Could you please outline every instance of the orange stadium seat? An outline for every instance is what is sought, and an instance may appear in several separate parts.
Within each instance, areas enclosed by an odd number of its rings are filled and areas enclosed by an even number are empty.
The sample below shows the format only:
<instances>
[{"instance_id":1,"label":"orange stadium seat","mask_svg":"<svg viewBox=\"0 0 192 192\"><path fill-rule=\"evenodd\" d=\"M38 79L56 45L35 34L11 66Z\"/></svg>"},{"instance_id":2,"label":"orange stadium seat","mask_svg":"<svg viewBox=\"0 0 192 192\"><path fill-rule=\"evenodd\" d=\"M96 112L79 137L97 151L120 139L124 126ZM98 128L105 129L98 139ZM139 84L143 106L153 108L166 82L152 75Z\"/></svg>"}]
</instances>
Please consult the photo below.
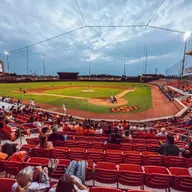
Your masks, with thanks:
<instances>
[{"instance_id":1,"label":"orange stadium seat","mask_svg":"<svg viewBox=\"0 0 192 192\"><path fill-rule=\"evenodd\" d=\"M142 155L143 159L143 164L146 165L155 165L162 166L164 162L163 161L163 156L159 155L160 154L156 154L150 153L152 154L148 153L149 154L143 153L143 157Z\"/></svg>"},{"instance_id":2,"label":"orange stadium seat","mask_svg":"<svg viewBox=\"0 0 192 192\"><path fill-rule=\"evenodd\" d=\"M192 178L189 173L188 170L188 168L182 168L170 167L169 170L173 177L172 184L172 188L177 189L175 190L188 191L192 191Z\"/></svg>"},{"instance_id":3,"label":"orange stadium seat","mask_svg":"<svg viewBox=\"0 0 192 192\"><path fill-rule=\"evenodd\" d=\"M116 164L115 163L103 162L97 162L96 165L94 175L95 173L94 177L94 181L93 185L95 186L95 181L102 183L108 183L110 184L117 183L118 179L118 172L116 166Z\"/></svg>"},{"instance_id":4,"label":"orange stadium seat","mask_svg":"<svg viewBox=\"0 0 192 192\"><path fill-rule=\"evenodd\" d=\"M142 163L142 156L140 152L136 151L124 151L123 159L124 163L137 164L141 165Z\"/></svg>"},{"instance_id":5,"label":"orange stadium seat","mask_svg":"<svg viewBox=\"0 0 192 192\"><path fill-rule=\"evenodd\" d=\"M57 148L53 149L50 151L51 155L52 158L57 159L64 159L68 158L68 154L69 148L65 147L61 147L63 148Z\"/></svg>"},{"instance_id":6,"label":"orange stadium seat","mask_svg":"<svg viewBox=\"0 0 192 192\"><path fill-rule=\"evenodd\" d=\"M107 149L105 152L105 161L115 163L119 164L117 163L122 163L123 161L123 154L121 150L111 150Z\"/></svg>"},{"instance_id":7,"label":"orange stadium seat","mask_svg":"<svg viewBox=\"0 0 192 192\"><path fill-rule=\"evenodd\" d=\"M71 148L68 153L68 155L69 159L74 160L80 160L85 159L85 150L86 152L85 148Z\"/></svg>"},{"instance_id":8,"label":"orange stadium seat","mask_svg":"<svg viewBox=\"0 0 192 192\"><path fill-rule=\"evenodd\" d=\"M119 175L119 180L118 182L123 185L134 186L140 186L141 189L145 188L144 187L144 171L143 171L141 166L140 165L132 164L120 164L119 167L120 174Z\"/></svg>"},{"instance_id":9,"label":"orange stadium seat","mask_svg":"<svg viewBox=\"0 0 192 192\"><path fill-rule=\"evenodd\" d=\"M187 160L185 158L176 156L164 156L164 166L169 167L187 167Z\"/></svg>"},{"instance_id":10,"label":"orange stadium seat","mask_svg":"<svg viewBox=\"0 0 192 192\"><path fill-rule=\"evenodd\" d=\"M102 149L87 149L86 158L86 159L90 159L94 161L95 162L99 161L103 161L104 159L104 154Z\"/></svg>"},{"instance_id":11,"label":"orange stadium seat","mask_svg":"<svg viewBox=\"0 0 192 192\"><path fill-rule=\"evenodd\" d=\"M164 167L158 166L144 166L145 176L145 185L152 188L167 189L171 188L170 187L172 177L169 173L168 169Z\"/></svg>"},{"instance_id":12,"label":"orange stadium seat","mask_svg":"<svg viewBox=\"0 0 192 192\"><path fill-rule=\"evenodd\" d=\"M11 192L12 190L12 185L17 181L15 179L9 178L0 178L0 191L5 192Z\"/></svg>"},{"instance_id":13,"label":"orange stadium seat","mask_svg":"<svg viewBox=\"0 0 192 192\"><path fill-rule=\"evenodd\" d=\"M91 192L123 192L121 191L123 190L114 188L106 187L92 187L90 191Z\"/></svg>"}]
</instances>

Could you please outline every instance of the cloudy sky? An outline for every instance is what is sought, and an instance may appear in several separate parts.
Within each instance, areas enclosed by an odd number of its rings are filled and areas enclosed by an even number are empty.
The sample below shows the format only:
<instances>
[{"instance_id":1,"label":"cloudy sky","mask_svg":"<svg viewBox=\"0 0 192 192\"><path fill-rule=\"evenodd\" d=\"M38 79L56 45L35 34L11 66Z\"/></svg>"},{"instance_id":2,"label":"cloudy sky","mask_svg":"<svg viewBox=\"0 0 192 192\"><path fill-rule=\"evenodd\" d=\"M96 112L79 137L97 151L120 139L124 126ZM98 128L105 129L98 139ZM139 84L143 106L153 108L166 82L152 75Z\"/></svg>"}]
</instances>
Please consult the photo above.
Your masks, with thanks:
<instances>
[{"instance_id":1,"label":"cloudy sky","mask_svg":"<svg viewBox=\"0 0 192 192\"><path fill-rule=\"evenodd\" d=\"M170 29L183 32L192 30L192 0L164 0L162 5L160 0L53 0L1 0L0 11L0 57L4 62L7 71L7 60L4 51L9 51L8 59L10 66L10 72L15 72L21 74L27 73L27 50L26 46L28 46L28 73L34 72L38 74L43 74L42 56L43 54L46 68L46 74L52 74L61 71L79 72L82 74L88 74L89 62L91 66L91 73L98 74L105 73L122 75L124 58L126 55L126 75L138 75L144 72L144 65L147 51L147 73L155 73L156 67L160 73L164 73L165 69L175 64L182 59L184 46L183 33L173 32L150 27L151 26ZM189 57L186 61L186 66L191 66ZM191 39L189 39L188 48L192 47ZM156 11L160 4L161 6L156 13ZM177 70L179 64L174 68ZM155 16L152 18L155 12ZM10 51L17 49L16 51ZM55 38L51 37L58 36Z\"/></svg>"}]
</instances>

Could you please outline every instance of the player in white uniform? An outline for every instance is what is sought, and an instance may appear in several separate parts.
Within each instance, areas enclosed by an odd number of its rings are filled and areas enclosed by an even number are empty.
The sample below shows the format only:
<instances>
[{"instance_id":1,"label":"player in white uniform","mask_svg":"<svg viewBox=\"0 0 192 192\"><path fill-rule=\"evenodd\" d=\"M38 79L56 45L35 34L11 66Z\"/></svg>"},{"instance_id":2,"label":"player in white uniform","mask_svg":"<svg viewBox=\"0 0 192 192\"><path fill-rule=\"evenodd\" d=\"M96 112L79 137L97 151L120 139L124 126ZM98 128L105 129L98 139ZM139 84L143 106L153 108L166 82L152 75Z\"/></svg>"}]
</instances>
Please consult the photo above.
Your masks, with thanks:
<instances>
[{"instance_id":1,"label":"player in white uniform","mask_svg":"<svg viewBox=\"0 0 192 192\"><path fill-rule=\"evenodd\" d=\"M62 108L63 113L65 113L66 115L67 111L66 104L64 104L63 103Z\"/></svg>"}]
</instances>

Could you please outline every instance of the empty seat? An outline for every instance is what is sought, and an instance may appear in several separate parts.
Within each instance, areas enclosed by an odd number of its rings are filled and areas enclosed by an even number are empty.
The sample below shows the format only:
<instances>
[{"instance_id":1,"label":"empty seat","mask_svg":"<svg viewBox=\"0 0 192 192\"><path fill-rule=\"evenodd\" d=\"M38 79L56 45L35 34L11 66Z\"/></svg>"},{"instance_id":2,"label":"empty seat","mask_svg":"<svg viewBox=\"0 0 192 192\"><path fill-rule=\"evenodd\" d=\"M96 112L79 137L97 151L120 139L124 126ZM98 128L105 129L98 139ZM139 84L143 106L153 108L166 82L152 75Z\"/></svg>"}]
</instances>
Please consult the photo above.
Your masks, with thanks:
<instances>
[{"instance_id":1,"label":"empty seat","mask_svg":"<svg viewBox=\"0 0 192 192\"><path fill-rule=\"evenodd\" d=\"M123 192L121 191L123 190L114 188L106 187L92 187L90 191L91 192Z\"/></svg>"},{"instance_id":2,"label":"empty seat","mask_svg":"<svg viewBox=\"0 0 192 192\"><path fill-rule=\"evenodd\" d=\"M120 149L120 145L119 144L115 144L107 143L108 144L104 144L104 149L112 149L116 150Z\"/></svg>"},{"instance_id":3,"label":"empty seat","mask_svg":"<svg viewBox=\"0 0 192 192\"><path fill-rule=\"evenodd\" d=\"M17 181L15 179L9 178L0 178L0 191L5 192L11 192L12 190L12 185Z\"/></svg>"},{"instance_id":4,"label":"empty seat","mask_svg":"<svg viewBox=\"0 0 192 192\"><path fill-rule=\"evenodd\" d=\"M133 164L137 164L141 165L142 161L142 156L140 152L135 151L131 151L127 152L129 151L124 151L123 158L123 162L126 163Z\"/></svg>"},{"instance_id":5,"label":"empty seat","mask_svg":"<svg viewBox=\"0 0 192 192\"><path fill-rule=\"evenodd\" d=\"M97 181L101 183L108 183L112 184L117 182L118 180L118 172L116 166L116 164L115 163L105 162L97 162L96 165L95 170L94 174L95 172L94 179L95 177L94 184L95 186L95 181Z\"/></svg>"},{"instance_id":6,"label":"empty seat","mask_svg":"<svg viewBox=\"0 0 192 192\"><path fill-rule=\"evenodd\" d=\"M171 181L171 175L169 173L168 169L164 167L158 166L144 166L145 176L145 185L152 188L167 189L169 189Z\"/></svg>"},{"instance_id":7,"label":"empty seat","mask_svg":"<svg viewBox=\"0 0 192 192\"><path fill-rule=\"evenodd\" d=\"M108 140L108 137L103 137L105 136L101 137L98 137L98 140L102 142L104 142Z\"/></svg>"},{"instance_id":8,"label":"empty seat","mask_svg":"<svg viewBox=\"0 0 192 192\"><path fill-rule=\"evenodd\" d=\"M4 169L6 173L6 178L9 174L9 178L11 175L16 176L21 169L23 168L23 164L19 162L6 161L5 160L3 164L4 168Z\"/></svg>"},{"instance_id":9,"label":"empty seat","mask_svg":"<svg viewBox=\"0 0 192 192\"><path fill-rule=\"evenodd\" d=\"M50 157L50 151L46 149L42 148L32 148L32 151L31 152L33 156L38 157L48 157L46 158Z\"/></svg>"},{"instance_id":10,"label":"empty seat","mask_svg":"<svg viewBox=\"0 0 192 192\"><path fill-rule=\"evenodd\" d=\"M140 165L132 164L120 164L119 169L120 174L119 175L119 181L117 181L121 184L131 186L140 186L141 189L143 189L144 183L144 171L143 171L141 166Z\"/></svg>"},{"instance_id":11,"label":"empty seat","mask_svg":"<svg viewBox=\"0 0 192 192\"><path fill-rule=\"evenodd\" d=\"M77 141L75 140L67 140L65 144L66 146L67 147L72 148L77 147Z\"/></svg>"},{"instance_id":12,"label":"empty seat","mask_svg":"<svg viewBox=\"0 0 192 192\"><path fill-rule=\"evenodd\" d=\"M86 159L89 159L95 161L93 162L104 161L104 154L102 149L88 149L86 155Z\"/></svg>"},{"instance_id":13,"label":"empty seat","mask_svg":"<svg viewBox=\"0 0 192 192\"><path fill-rule=\"evenodd\" d=\"M134 144L133 146L133 150L141 152L146 151L148 150L148 146L145 144Z\"/></svg>"},{"instance_id":14,"label":"empty seat","mask_svg":"<svg viewBox=\"0 0 192 192\"><path fill-rule=\"evenodd\" d=\"M131 151L133 147L131 143L121 143L120 145L120 149L123 151Z\"/></svg>"},{"instance_id":15,"label":"empty seat","mask_svg":"<svg viewBox=\"0 0 192 192\"><path fill-rule=\"evenodd\" d=\"M33 158L28 158L30 159L26 162L26 166L30 165L33 166L48 166L48 158L36 157L31 157Z\"/></svg>"},{"instance_id":16,"label":"empty seat","mask_svg":"<svg viewBox=\"0 0 192 192\"><path fill-rule=\"evenodd\" d=\"M153 152L158 152L160 147L160 145L156 144L148 144L148 151Z\"/></svg>"},{"instance_id":17,"label":"empty seat","mask_svg":"<svg viewBox=\"0 0 192 192\"><path fill-rule=\"evenodd\" d=\"M119 164L117 163L122 163L123 161L123 154L121 150L109 150L109 149L105 151L105 161L115 163Z\"/></svg>"},{"instance_id":18,"label":"empty seat","mask_svg":"<svg viewBox=\"0 0 192 192\"><path fill-rule=\"evenodd\" d=\"M167 167L187 167L187 162L185 158L176 156L164 156L164 165Z\"/></svg>"},{"instance_id":19,"label":"empty seat","mask_svg":"<svg viewBox=\"0 0 192 192\"><path fill-rule=\"evenodd\" d=\"M173 188L177 190L186 191L192 191L192 178L189 173L188 170L188 168L182 168L170 167L169 170L173 177L172 185L172 189Z\"/></svg>"},{"instance_id":20,"label":"empty seat","mask_svg":"<svg viewBox=\"0 0 192 192\"><path fill-rule=\"evenodd\" d=\"M90 144L90 141L85 141L79 140L77 143L77 147L80 148L88 148Z\"/></svg>"},{"instance_id":21,"label":"empty seat","mask_svg":"<svg viewBox=\"0 0 192 192\"><path fill-rule=\"evenodd\" d=\"M33 145L37 146L39 143L39 139L37 138L27 138L26 140L27 144Z\"/></svg>"},{"instance_id":22,"label":"empty seat","mask_svg":"<svg viewBox=\"0 0 192 192\"><path fill-rule=\"evenodd\" d=\"M91 148L98 149L103 149L104 147L104 143L102 142L96 141L92 141L90 145Z\"/></svg>"},{"instance_id":23,"label":"empty seat","mask_svg":"<svg viewBox=\"0 0 192 192\"><path fill-rule=\"evenodd\" d=\"M52 158L57 159L64 159L68 158L68 153L69 149L66 147L61 147L63 148L59 148L53 149L50 151L51 155Z\"/></svg>"},{"instance_id":24,"label":"empty seat","mask_svg":"<svg viewBox=\"0 0 192 192\"><path fill-rule=\"evenodd\" d=\"M151 153L148 154L144 153L142 157L143 157L143 164L146 165L155 165L162 166L163 164L163 156L157 154L157 155L152 153L150 154Z\"/></svg>"},{"instance_id":25,"label":"empty seat","mask_svg":"<svg viewBox=\"0 0 192 192\"><path fill-rule=\"evenodd\" d=\"M69 159L74 160L80 160L85 159L85 149L83 148L71 148L68 153L68 155Z\"/></svg>"}]
</instances>

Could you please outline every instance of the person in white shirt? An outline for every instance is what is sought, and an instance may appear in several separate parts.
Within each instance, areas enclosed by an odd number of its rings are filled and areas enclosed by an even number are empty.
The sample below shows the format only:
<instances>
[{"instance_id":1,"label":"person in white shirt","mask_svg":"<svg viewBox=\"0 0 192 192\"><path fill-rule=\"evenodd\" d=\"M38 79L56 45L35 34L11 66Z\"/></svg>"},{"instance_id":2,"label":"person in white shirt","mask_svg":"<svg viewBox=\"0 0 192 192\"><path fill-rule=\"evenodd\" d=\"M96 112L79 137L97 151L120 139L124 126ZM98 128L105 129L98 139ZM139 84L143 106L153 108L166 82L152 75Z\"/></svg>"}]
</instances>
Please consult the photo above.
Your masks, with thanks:
<instances>
[{"instance_id":1,"label":"person in white shirt","mask_svg":"<svg viewBox=\"0 0 192 192\"><path fill-rule=\"evenodd\" d=\"M65 113L66 115L67 111L66 104L64 104L63 103L62 108L63 113Z\"/></svg>"},{"instance_id":2,"label":"person in white shirt","mask_svg":"<svg viewBox=\"0 0 192 192\"><path fill-rule=\"evenodd\" d=\"M161 128L161 131L155 135L158 137L159 136L167 136L167 133L165 128Z\"/></svg>"},{"instance_id":3,"label":"person in white shirt","mask_svg":"<svg viewBox=\"0 0 192 192\"><path fill-rule=\"evenodd\" d=\"M102 125L98 125L97 130L96 128L95 133L99 134L103 134L103 130L101 126Z\"/></svg>"}]
</instances>

